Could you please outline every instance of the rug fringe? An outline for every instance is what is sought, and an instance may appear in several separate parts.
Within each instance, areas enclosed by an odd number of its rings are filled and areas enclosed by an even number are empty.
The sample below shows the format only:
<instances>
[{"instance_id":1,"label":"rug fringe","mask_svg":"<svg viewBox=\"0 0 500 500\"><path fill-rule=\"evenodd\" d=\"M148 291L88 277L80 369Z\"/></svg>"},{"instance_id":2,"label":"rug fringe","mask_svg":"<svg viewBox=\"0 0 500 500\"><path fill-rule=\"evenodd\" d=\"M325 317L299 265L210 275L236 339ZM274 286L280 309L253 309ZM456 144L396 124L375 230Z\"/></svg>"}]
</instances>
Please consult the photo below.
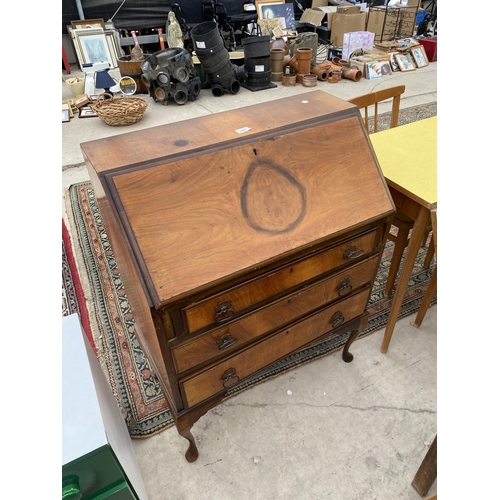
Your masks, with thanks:
<instances>
[{"instance_id":1,"label":"rug fringe","mask_svg":"<svg viewBox=\"0 0 500 500\"><path fill-rule=\"evenodd\" d=\"M74 244L69 231L63 218L62 220L62 240L65 247L65 251L67 258L74 286L79 309L79 316L82 327L96 356L97 356L97 351L93 337L87 304L74 254Z\"/></svg>"}]
</instances>

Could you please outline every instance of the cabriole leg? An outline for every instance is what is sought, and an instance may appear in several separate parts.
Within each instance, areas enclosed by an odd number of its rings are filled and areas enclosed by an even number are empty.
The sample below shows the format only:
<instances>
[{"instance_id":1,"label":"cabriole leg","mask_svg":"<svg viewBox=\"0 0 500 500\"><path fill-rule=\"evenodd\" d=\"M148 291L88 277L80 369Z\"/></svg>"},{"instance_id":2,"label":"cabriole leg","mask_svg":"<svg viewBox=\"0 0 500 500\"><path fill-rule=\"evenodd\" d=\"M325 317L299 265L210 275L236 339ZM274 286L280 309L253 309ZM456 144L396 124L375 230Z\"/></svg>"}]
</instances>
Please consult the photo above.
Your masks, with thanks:
<instances>
[{"instance_id":1,"label":"cabriole leg","mask_svg":"<svg viewBox=\"0 0 500 500\"><path fill-rule=\"evenodd\" d=\"M353 358L353 355L349 352L349 348L354 341L357 337L359 335L360 329L357 329L352 331L345 345L344 346L342 353L342 358L344 362L348 363L352 362Z\"/></svg>"},{"instance_id":2,"label":"cabriole leg","mask_svg":"<svg viewBox=\"0 0 500 500\"><path fill-rule=\"evenodd\" d=\"M193 436L191 430L193 423L189 421L185 421L181 419L177 421L177 429L179 434L183 437L188 440L189 446L185 454L185 457L188 462L193 462L197 460L199 456L199 453Z\"/></svg>"}]
</instances>

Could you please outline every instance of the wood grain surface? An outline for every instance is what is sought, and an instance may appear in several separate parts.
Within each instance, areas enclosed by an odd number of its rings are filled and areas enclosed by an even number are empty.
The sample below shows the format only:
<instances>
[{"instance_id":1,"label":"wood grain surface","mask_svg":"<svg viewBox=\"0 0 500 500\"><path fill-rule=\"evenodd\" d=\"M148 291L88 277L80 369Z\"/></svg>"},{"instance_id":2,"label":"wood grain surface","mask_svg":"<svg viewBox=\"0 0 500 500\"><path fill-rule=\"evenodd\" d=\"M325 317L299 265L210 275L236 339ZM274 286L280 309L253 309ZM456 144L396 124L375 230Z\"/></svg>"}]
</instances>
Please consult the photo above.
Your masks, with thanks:
<instances>
[{"instance_id":1,"label":"wood grain surface","mask_svg":"<svg viewBox=\"0 0 500 500\"><path fill-rule=\"evenodd\" d=\"M150 291L156 306L177 298L204 285L216 282L263 262L374 219L392 210L391 201L387 198L385 183L379 173L356 116L337 122L278 136L274 135L230 149L218 149L204 154L114 176L113 180L123 209L121 215L129 229L129 238L137 244L136 251L150 282Z\"/></svg>"}]
</instances>

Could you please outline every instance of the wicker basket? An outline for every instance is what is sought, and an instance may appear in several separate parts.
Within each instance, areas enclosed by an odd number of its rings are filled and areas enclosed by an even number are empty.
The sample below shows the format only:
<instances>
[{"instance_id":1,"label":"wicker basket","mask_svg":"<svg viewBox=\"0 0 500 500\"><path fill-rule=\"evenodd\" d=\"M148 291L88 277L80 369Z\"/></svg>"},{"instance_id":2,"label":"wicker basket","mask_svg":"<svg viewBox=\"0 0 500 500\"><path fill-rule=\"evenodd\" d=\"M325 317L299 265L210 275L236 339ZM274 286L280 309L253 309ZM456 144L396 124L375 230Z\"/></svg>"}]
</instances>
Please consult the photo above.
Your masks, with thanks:
<instances>
[{"instance_id":1,"label":"wicker basket","mask_svg":"<svg viewBox=\"0 0 500 500\"><path fill-rule=\"evenodd\" d=\"M91 106L100 118L107 124L111 126L123 126L133 124L141 120L147 107L147 103L144 99L127 96L116 98L110 94L105 93L100 95L96 103ZM109 99L103 99L104 96L109 96Z\"/></svg>"}]
</instances>

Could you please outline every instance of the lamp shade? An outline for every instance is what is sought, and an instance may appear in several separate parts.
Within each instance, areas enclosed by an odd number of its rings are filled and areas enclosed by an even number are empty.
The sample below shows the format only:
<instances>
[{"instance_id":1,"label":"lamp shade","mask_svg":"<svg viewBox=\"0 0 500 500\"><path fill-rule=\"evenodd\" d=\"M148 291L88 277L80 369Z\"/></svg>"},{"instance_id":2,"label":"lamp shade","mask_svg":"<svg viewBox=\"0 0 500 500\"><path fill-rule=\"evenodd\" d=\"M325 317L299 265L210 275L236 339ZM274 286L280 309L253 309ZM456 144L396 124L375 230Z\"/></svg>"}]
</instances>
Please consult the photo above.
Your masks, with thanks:
<instances>
[{"instance_id":1,"label":"lamp shade","mask_svg":"<svg viewBox=\"0 0 500 500\"><path fill-rule=\"evenodd\" d=\"M116 85L116 81L109 75L108 70L103 70L101 71L97 71L95 74L95 87L101 89L108 89L113 86Z\"/></svg>"}]
</instances>

